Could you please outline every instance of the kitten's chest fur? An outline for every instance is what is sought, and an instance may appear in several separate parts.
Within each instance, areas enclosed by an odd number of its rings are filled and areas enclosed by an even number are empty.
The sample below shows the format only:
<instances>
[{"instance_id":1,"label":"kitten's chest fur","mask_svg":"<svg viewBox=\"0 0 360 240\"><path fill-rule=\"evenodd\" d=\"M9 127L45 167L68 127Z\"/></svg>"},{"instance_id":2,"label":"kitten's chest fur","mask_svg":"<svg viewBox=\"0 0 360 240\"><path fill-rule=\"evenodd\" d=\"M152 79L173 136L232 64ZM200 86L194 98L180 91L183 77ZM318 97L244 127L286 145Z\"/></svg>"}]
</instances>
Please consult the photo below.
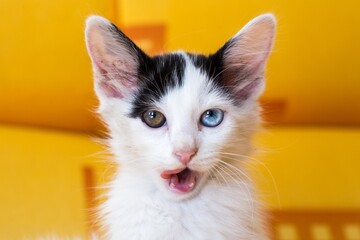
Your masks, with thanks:
<instances>
[{"instance_id":1,"label":"kitten's chest fur","mask_svg":"<svg viewBox=\"0 0 360 240\"><path fill-rule=\"evenodd\" d=\"M170 240L185 239L193 240L212 239L267 239L265 234L262 216L259 213L259 209L252 192L252 186L248 181L235 182L231 179L226 179L226 182L220 182L217 180L210 180L198 195L191 199L179 202L175 202L165 198L158 192L149 185L138 182L141 186L134 190L134 184L126 184L133 180L132 177L123 176L116 180L110 193L110 197L105 207L108 232L110 239L140 239L153 240L166 239Z\"/></svg>"}]
</instances>

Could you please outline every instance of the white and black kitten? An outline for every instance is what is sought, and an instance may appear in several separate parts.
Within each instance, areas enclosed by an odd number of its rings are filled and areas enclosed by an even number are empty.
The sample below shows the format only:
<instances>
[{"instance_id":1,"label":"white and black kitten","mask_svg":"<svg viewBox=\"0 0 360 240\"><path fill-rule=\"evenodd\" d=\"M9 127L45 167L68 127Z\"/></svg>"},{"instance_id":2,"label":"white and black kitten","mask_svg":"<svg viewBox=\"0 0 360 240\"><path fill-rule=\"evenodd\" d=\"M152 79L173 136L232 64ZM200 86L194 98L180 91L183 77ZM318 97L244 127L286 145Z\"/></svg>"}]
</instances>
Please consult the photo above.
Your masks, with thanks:
<instances>
[{"instance_id":1,"label":"white and black kitten","mask_svg":"<svg viewBox=\"0 0 360 240\"><path fill-rule=\"evenodd\" d=\"M273 15L267 14L256 17L215 53L208 56L181 51L150 57L138 47L113 24L106 19L96 16L88 17L86 29L86 42L93 66L95 78L95 90L100 101L99 112L108 126L110 138L108 142L119 164L119 168L101 212L108 239L126 239L162 240L183 239L189 240L230 239L268 239L264 217L255 196L252 185L245 168L242 164L247 160L251 150L251 139L259 121L259 109L257 100L264 88L264 68L273 44L276 23Z\"/></svg>"}]
</instances>

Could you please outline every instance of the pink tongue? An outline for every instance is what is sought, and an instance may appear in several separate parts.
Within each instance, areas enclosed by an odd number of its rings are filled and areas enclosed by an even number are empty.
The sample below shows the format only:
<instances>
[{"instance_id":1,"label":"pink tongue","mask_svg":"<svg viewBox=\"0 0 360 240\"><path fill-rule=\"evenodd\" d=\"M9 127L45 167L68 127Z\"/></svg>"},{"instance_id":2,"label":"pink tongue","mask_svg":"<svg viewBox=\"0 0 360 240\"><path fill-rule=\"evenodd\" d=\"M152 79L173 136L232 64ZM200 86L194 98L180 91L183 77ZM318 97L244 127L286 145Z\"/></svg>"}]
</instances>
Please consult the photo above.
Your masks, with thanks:
<instances>
[{"instance_id":1,"label":"pink tongue","mask_svg":"<svg viewBox=\"0 0 360 240\"><path fill-rule=\"evenodd\" d=\"M194 188L196 182L195 175L194 173L187 169L185 169L185 170L177 174L175 174L171 175L169 182L169 184L170 188L176 191L184 193L189 192Z\"/></svg>"}]
</instances>

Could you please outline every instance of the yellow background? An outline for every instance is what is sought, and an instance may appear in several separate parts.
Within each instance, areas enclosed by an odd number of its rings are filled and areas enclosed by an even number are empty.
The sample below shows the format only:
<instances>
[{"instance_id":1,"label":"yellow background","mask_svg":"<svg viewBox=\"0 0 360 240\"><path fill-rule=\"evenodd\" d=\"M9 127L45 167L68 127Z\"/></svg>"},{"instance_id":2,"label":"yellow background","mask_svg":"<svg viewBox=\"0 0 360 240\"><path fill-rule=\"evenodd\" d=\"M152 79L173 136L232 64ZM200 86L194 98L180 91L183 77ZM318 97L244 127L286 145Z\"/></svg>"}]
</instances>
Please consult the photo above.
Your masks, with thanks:
<instances>
[{"instance_id":1,"label":"yellow background","mask_svg":"<svg viewBox=\"0 0 360 240\"><path fill-rule=\"evenodd\" d=\"M248 21L260 13L272 12L278 17L278 30L276 44L268 66L267 87L264 98L285 101L285 110L280 123L259 134L257 142L259 147L258 159L263 163L254 163L254 174L262 195L270 207L288 209L360 209L360 203L360 96L360 27L359 2L354 0L336 1L300 1L256 0L196 1L132 0L116 1L90 0L69 1L21 0L17 1L3 0L0 4L0 153L0 239L20 239L24 237L51 233L84 235L88 229L82 169L85 165L93 166L101 172L104 164L99 163L99 153L104 149L90 139L100 126L92 112L97 104L93 94L91 68L83 40L84 19L90 14L99 14L111 19L123 27L162 24L166 27L166 43L163 50L183 49L206 53L216 50ZM100 173L96 181L101 182L105 173Z\"/></svg>"},{"instance_id":2,"label":"yellow background","mask_svg":"<svg viewBox=\"0 0 360 240\"><path fill-rule=\"evenodd\" d=\"M135 1L124 1L124 8L119 7L120 17L120 23L124 25L134 25L152 22L165 22L168 28L166 50L184 49L204 53L210 53L216 50L230 38L249 20L262 13L271 12L275 14L278 19L278 26L276 44L269 65L267 89L264 96L265 98L286 100L286 110L282 121L291 123L360 124L360 102L359 98L360 82L360 44L360 18L358 12L360 4L357 0L333 1L320 0L316 1L307 0L301 1L256 0L248 1L209 1L205 0L193 1L166 1L160 0L152 1L139 0Z\"/></svg>"}]
</instances>

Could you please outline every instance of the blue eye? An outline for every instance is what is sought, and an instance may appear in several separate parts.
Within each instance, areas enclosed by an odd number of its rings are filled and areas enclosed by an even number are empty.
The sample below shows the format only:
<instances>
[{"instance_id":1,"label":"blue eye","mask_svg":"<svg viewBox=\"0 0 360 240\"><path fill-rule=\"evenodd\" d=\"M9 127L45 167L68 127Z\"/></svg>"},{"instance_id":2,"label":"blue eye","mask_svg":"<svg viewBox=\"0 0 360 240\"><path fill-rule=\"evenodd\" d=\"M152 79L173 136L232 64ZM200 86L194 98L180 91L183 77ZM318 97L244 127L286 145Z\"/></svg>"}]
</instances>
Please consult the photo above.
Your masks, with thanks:
<instances>
[{"instance_id":1,"label":"blue eye","mask_svg":"<svg viewBox=\"0 0 360 240\"><path fill-rule=\"evenodd\" d=\"M222 110L218 109L210 109L208 110L207 110L201 115L200 122L203 126L208 127L215 127L219 125L222 121L224 117L224 113Z\"/></svg>"}]
</instances>

